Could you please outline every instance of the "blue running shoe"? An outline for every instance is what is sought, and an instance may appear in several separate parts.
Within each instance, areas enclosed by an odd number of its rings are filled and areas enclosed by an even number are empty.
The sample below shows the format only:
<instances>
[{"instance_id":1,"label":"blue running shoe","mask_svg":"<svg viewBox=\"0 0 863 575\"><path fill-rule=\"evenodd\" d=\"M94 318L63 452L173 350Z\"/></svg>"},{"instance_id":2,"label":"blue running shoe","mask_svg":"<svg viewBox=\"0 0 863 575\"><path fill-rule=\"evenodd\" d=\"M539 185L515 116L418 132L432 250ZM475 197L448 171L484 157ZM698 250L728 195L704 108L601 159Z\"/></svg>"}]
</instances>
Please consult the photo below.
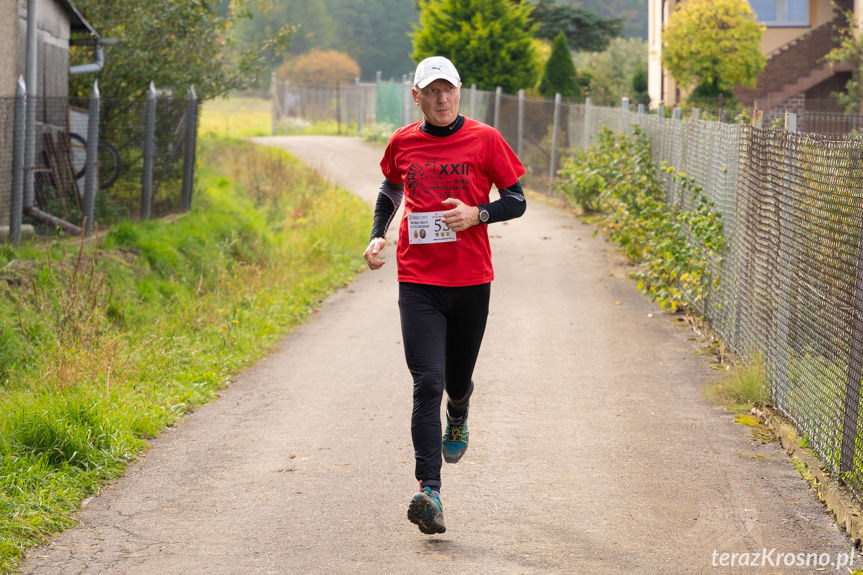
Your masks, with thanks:
<instances>
[{"instance_id":1,"label":"blue running shoe","mask_svg":"<svg viewBox=\"0 0 863 575\"><path fill-rule=\"evenodd\" d=\"M453 422L447 416L447 422L444 434L442 438L442 453L444 460L448 463L457 463L465 453L468 447L469 436L467 424L467 414L458 422Z\"/></svg>"},{"instance_id":2,"label":"blue running shoe","mask_svg":"<svg viewBox=\"0 0 863 575\"><path fill-rule=\"evenodd\" d=\"M418 526L421 532L425 534L437 534L444 533L446 530L444 523L442 505L439 495L435 494L430 487L424 487L421 491L414 496L409 506L407 514L409 520Z\"/></svg>"}]
</instances>

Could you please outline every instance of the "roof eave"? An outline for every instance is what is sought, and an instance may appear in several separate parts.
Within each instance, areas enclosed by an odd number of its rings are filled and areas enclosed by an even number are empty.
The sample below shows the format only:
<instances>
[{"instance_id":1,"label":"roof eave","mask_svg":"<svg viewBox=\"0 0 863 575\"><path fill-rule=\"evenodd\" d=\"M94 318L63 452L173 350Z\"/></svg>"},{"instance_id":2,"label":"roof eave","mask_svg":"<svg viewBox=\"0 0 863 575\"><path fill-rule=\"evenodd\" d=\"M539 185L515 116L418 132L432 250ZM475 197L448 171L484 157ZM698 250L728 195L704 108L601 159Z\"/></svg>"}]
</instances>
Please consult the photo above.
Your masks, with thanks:
<instances>
[{"instance_id":1,"label":"roof eave","mask_svg":"<svg viewBox=\"0 0 863 575\"><path fill-rule=\"evenodd\" d=\"M87 22L77 8L72 4L70 0L57 0L66 10L69 14L72 31L83 32L89 33L97 38L101 38L96 30Z\"/></svg>"}]
</instances>

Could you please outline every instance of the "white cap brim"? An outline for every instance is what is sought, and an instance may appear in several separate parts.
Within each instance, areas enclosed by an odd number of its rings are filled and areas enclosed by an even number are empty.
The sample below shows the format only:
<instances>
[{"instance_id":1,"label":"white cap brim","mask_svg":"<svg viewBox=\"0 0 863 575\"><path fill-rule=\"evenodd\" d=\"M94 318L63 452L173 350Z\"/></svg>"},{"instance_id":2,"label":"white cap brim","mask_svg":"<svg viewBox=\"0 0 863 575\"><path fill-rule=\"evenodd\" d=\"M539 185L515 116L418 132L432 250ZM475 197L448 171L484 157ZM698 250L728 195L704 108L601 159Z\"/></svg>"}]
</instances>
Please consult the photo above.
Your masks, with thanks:
<instances>
[{"instance_id":1,"label":"white cap brim","mask_svg":"<svg viewBox=\"0 0 863 575\"><path fill-rule=\"evenodd\" d=\"M453 76L446 74L438 74L425 78L415 85L419 88L424 88L434 81L439 79L443 79L447 81L454 86L458 87L460 84L460 80Z\"/></svg>"}]
</instances>

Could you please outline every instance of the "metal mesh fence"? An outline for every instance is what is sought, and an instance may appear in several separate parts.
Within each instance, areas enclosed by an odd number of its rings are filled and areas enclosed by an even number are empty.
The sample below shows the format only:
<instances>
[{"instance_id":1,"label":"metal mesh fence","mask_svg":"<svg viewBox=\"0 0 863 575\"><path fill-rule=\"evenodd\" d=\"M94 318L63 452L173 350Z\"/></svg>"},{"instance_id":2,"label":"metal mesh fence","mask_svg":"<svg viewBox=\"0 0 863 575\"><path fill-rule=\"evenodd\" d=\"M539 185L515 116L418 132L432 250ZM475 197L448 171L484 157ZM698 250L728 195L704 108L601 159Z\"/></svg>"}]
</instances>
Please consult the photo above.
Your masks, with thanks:
<instances>
[{"instance_id":1,"label":"metal mesh fence","mask_svg":"<svg viewBox=\"0 0 863 575\"><path fill-rule=\"evenodd\" d=\"M340 132L356 134L363 125L375 123L375 114L378 96L386 97L385 91L376 89L376 84L359 83L329 86L313 86L297 85L286 82L274 81L272 85L273 97L273 134L287 133L304 129L309 123L330 122L336 123ZM403 119L399 116L387 118L394 127L401 125Z\"/></svg>"},{"instance_id":2,"label":"metal mesh fence","mask_svg":"<svg viewBox=\"0 0 863 575\"><path fill-rule=\"evenodd\" d=\"M197 125L197 100L177 100L162 98L153 100L154 107L152 174L148 186L144 185L144 151L147 101L99 100L94 189L92 200L92 226L106 227L121 220L141 218L146 194L148 217L158 217L183 210L183 196L190 196L191 182L183 167L194 160L195 133ZM24 161L16 171L23 174L24 184L16 193L21 197L21 206L13 210L13 182L17 176L12 153L15 148L15 98L0 98L0 239L6 240L15 215L26 231L49 235L59 229L74 233L85 225L88 181L87 174L88 140L92 132L88 122L94 111L91 101L62 98L28 98L35 111L31 162ZM20 120L18 128L23 135L26 131L25 123Z\"/></svg>"},{"instance_id":3,"label":"metal mesh fence","mask_svg":"<svg viewBox=\"0 0 863 575\"><path fill-rule=\"evenodd\" d=\"M15 98L0 98L0 241L5 241L9 234L13 180L13 157L15 138Z\"/></svg>"},{"instance_id":4,"label":"metal mesh fence","mask_svg":"<svg viewBox=\"0 0 863 575\"><path fill-rule=\"evenodd\" d=\"M741 358L758 353L764 360L774 406L793 421L832 474L841 477L858 499L863 499L863 433L860 429L860 390L863 379L863 171L863 139L846 134L860 128L862 118L814 110L798 116L798 129L825 131L823 135L696 120L675 120L621 109L577 104L558 104L553 101L462 89L461 113L497 127L527 168L526 186L547 191L565 149L588 146L603 128L627 131L637 126L650 137L652 158L658 166L665 162L692 177L721 211L726 248L721 260L712 262L713 277L720 276L719 286L712 288L698 308L731 350ZM421 119L412 102L406 107L403 84L378 83L379 90L388 90L377 102L377 118L399 119L398 125ZM689 209L690 195L666 173L665 188L668 209Z\"/></svg>"}]
</instances>

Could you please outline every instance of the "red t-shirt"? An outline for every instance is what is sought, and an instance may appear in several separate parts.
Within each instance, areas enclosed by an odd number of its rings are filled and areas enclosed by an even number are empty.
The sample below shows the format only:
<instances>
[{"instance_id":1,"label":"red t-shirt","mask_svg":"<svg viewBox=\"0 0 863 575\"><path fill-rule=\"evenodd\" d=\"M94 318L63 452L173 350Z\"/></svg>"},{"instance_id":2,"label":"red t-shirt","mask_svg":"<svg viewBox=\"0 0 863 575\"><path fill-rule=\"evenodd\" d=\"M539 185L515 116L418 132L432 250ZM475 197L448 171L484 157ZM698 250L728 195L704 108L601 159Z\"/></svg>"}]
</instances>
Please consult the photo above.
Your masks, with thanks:
<instances>
[{"instance_id":1,"label":"red t-shirt","mask_svg":"<svg viewBox=\"0 0 863 575\"><path fill-rule=\"evenodd\" d=\"M518 158L496 129L466 117L463 127L450 136L441 137L422 132L419 122L404 127L393 133L381 163L383 174L393 184L405 183L405 214L400 223L397 253L398 281L452 287L477 285L491 282L494 278L487 226L478 225L456 234L457 241L437 243L409 243L408 216L413 213L443 212L453 208L440 203L451 196L473 206L488 203L492 183L501 190L515 184L526 171Z\"/></svg>"}]
</instances>

